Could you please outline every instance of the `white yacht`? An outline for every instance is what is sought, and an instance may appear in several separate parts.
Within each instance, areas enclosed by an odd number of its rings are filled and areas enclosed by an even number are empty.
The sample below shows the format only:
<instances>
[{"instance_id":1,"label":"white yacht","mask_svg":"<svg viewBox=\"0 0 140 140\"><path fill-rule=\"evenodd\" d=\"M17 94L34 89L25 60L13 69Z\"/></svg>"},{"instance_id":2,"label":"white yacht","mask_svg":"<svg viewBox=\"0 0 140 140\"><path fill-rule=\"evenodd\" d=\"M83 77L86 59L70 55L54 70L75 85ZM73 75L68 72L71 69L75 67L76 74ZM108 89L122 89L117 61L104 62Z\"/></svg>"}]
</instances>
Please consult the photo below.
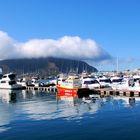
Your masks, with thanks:
<instances>
[{"instance_id":1,"label":"white yacht","mask_svg":"<svg viewBox=\"0 0 140 140\"><path fill-rule=\"evenodd\" d=\"M121 83L117 84L111 87L114 89L119 90L133 91L135 91L140 92L140 81L139 80L135 80L132 76L132 78L124 78Z\"/></svg>"},{"instance_id":2,"label":"white yacht","mask_svg":"<svg viewBox=\"0 0 140 140\"><path fill-rule=\"evenodd\" d=\"M113 76L115 77L111 77L111 86L113 90L116 90L117 89L119 85L121 85L123 81L123 77L117 76Z\"/></svg>"},{"instance_id":3,"label":"white yacht","mask_svg":"<svg viewBox=\"0 0 140 140\"><path fill-rule=\"evenodd\" d=\"M98 80L102 88L106 87L110 87L111 86L111 82L110 78L109 78L105 76L101 76L103 77L99 77Z\"/></svg>"},{"instance_id":4,"label":"white yacht","mask_svg":"<svg viewBox=\"0 0 140 140\"><path fill-rule=\"evenodd\" d=\"M8 74L3 75L1 79L0 80L0 89L21 89L24 87L20 84L17 84L16 81L16 74L12 73L8 73Z\"/></svg>"},{"instance_id":5,"label":"white yacht","mask_svg":"<svg viewBox=\"0 0 140 140\"><path fill-rule=\"evenodd\" d=\"M100 88L100 83L94 78L86 78L88 77L80 79L82 80L82 88L86 88L93 89Z\"/></svg>"}]
</instances>

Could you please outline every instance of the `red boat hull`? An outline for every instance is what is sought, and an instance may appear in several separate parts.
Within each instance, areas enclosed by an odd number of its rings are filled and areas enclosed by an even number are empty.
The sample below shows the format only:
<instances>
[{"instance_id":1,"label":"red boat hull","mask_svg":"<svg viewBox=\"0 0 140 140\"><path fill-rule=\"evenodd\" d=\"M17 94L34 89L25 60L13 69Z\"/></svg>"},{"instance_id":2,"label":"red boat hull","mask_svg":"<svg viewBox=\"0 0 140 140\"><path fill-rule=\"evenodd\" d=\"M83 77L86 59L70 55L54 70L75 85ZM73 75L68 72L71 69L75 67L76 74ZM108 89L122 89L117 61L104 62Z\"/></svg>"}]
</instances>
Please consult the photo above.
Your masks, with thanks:
<instances>
[{"instance_id":1,"label":"red boat hull","mask_svg":"<svg viewBox=\"0 0 140 140\"><path fill-rule=\"evenodd\" d=\"M57 95L60 96L68 96L77 97L77 95L78 89L74 88L75 89L71 88L67 88L59 86L57 86Z\"/></svg>"}]
</instances>

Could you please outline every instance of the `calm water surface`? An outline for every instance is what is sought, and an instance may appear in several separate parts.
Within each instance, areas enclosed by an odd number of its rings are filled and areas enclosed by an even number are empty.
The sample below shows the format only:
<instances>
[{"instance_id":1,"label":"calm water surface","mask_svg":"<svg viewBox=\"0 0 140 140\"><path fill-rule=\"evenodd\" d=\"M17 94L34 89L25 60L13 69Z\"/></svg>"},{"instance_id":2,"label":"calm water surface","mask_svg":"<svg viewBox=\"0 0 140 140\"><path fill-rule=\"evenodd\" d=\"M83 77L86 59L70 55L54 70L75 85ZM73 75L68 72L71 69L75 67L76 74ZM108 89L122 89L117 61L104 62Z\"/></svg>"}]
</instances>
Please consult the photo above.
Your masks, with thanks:
<instances>
[{"instance_id":1,"label":"calm water surface","mask_svg":"<svg viewBox=\"0 0 140 140\"><path fill-rule=\"evenodd\" d=\"M56 99L56 95L53 93L48 93L36 91L37 92L25 91L15 91L12 93L7 90L0 90L0 140L63 140L75 140L73 139L83 140L133 140L131 139L138 140L140 139L140 99L136 97L136 103L129 104L127 97L119 98L121 97L113 97L99 98L95 101L88 102L88 103L81 100L75 100L72 98L66 98Z\"/></svg>"}]
</instances>

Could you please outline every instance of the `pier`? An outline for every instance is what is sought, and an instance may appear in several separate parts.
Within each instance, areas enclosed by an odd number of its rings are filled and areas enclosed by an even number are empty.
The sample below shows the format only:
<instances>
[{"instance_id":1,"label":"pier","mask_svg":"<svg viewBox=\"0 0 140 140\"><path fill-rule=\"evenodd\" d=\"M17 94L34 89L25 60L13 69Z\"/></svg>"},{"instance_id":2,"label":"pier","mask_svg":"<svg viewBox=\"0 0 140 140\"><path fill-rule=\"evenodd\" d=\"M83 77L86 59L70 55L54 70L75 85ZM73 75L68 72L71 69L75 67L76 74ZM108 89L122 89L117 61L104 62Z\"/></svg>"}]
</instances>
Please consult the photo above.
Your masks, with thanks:
<instances>
[{"instance_id":1,"label":"pier","mask_svg":"<svg viewBox=\"0 0 140 140\"><path fill-rule=\"evenodd\" d=\"M36 90L50 92L54 92L52 93L57 92L57 90L56 86L42 87L38 87L30 86L26 86L26 90Z\"/></svg>"},{"instance_id":2,"label":"pier","mask_svg":"<svg viewBox=\"0 0 140 140\"><path fill-rule=\"evenodd\" d=\"M123 90L116 90L106 88L102 89L97 89L93 91L97 94L100 94L102 96L111 96L109 95L115 96L119 96L134 97L140 97L140 92L138 91Z\"/></svg>"},{"instance_id":3,"label":"pier","mask_svg":"<svg viewBox=\"0 0 140 140\"><path fill-rule=\"evenodd\" d=\"M134 97L140 97L140 92L138 91L121 90L114 90L110 88L99 88L101 89L88 90L88 93L87 90L85 94L83 89L82 92L79 93L83 95L81 96L86 96L86 95L88 96L90 94L99 94L101 96L119 96ZM54 92L52 93L57 92L57 88L56 86L44 87L38 87L30 86L26 86L26 90L36 90L41 91L52 92Z\"/></svg>"}]
</instances>

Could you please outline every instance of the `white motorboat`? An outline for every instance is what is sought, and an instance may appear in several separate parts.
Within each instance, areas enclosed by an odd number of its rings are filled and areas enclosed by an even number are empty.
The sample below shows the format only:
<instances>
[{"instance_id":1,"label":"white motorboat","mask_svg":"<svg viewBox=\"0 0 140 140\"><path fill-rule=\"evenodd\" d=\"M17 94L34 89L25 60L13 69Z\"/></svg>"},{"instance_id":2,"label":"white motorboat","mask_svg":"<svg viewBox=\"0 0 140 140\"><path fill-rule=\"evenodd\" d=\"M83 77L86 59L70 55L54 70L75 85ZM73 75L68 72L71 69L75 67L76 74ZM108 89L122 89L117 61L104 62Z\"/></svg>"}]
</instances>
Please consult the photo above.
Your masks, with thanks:
<instances>
[{"instance_id":1,"label":"white motorboat","mask_svg":"<svg viewBox=\"0 0 140 140\"><path fill-rule=\"evenodd\" d=\"M123 90L126 91L124 90L129 91L135 91L140 92L140 81L138 80L134 81L136 80L133 78L125 78L127 79L123 79L122 82L112 86L112 89L121 90Z\"/></svg>"},{"instance_id":2,"label":"white motorboat","mask_svg":"<svg viewBox=\"0 0 140 140\"><path fill-rule=\"evenodd\" d=\"M17 84L16 79L16 74L12 73L8 73L8 74L3 75L1 79L0 80L0 89L13 89L11 90L16 89L21 89L24 87L20 84Z\"/></svg>"},{"instance_id":3,"label":"white motorboat","mask_svg":"<svg viewBox=\"0 0 140 140\"><path fill-rule=\"evenodd\" d=\"M82 88L86 88L93 89L100 88L100 83L94 78L83 78L82 81Z\"/></svg>"},{"instance_id":4,"label":"white motorboat","mask_svg":"<svg viewBox=\"0 0 140 140\"><path fill-rule=\"evenodd\" d=\"M103 87L110 87L111 86L111 82L110 78L109 78L105 76L101 76L103 77L99 77L98 80L102 88Z\"/></svg>"},{"instance_id":5,"label":"white motorboat","mask_svg":"<svg viewBox=\"0 0 140 140\"><path fill-rule=\"evenodd\" d=\"M123 78L118 76L113 76L115 77L111 77L111 86L113 90L115 90L119 87L118 86L122 84L123 80Z\"/></svg>"}]
</instances>

